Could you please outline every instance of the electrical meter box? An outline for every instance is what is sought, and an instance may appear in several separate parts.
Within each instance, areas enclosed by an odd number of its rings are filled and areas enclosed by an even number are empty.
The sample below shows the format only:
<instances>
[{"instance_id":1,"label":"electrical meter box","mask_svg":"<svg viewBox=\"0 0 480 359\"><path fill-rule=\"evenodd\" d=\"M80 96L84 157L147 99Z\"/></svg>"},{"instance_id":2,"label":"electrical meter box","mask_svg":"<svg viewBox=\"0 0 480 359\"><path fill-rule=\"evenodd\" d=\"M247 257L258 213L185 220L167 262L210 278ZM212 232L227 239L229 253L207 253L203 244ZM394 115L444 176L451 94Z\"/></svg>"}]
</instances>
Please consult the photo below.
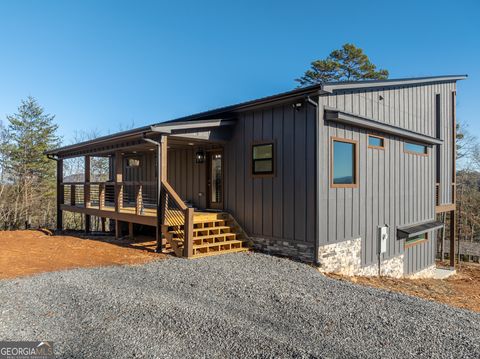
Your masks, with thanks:
<instances>
[{"instance_id":1,"label":"electrical meter box","mask_svg":"<svg viewBox=\"0 0 480 359\"><path fill-rule=\"evenodd\" d=\"M382 253L386 253L387 249L388 233L388 226L386 225L382 226L380 226L379 229L378 234L379 232L379 251L382 255Z\"/></svg>"}]
</instances>

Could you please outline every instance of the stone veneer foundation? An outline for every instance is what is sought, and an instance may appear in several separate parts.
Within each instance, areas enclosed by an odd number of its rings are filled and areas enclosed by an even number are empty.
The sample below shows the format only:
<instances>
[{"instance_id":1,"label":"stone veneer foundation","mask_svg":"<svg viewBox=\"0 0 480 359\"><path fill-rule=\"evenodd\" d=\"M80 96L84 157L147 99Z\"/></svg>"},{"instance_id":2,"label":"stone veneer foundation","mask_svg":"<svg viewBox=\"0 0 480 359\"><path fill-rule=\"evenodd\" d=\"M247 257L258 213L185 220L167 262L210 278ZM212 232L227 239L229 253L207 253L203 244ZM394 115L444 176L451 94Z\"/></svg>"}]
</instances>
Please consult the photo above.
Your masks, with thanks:
<instances>
[{"instance_id":1,"label":"stone veneer foundation","mask_svg":"<svg viewBox=\"0 0 480 359\"><path fill-rule=\"evenodd\" d=\"M349 276L357 275L360 276L378 276L378 263L367 266L362 266L361 261L361 238L355 239L327 245L319 247L319 260L320 264L319 271L327 273L336 273ZM404 254L388 259L381 262L380 270L380 274L384 276L400 278L404 275Z\"/></svg>"},{"instance_id":2,"label":"stone veneer foundation","mask_svg":"<svg viewBox=\"0 0 480 359\"><path fill-rule=\"evenodd\" d=\"M304 242L290 241L257 237L248 237L252 240L254 249L271 254L275 254L290 257L306 262L313 262L314 258L313 254L315 250L313 244Z\"/></svg>"}]
</instances>

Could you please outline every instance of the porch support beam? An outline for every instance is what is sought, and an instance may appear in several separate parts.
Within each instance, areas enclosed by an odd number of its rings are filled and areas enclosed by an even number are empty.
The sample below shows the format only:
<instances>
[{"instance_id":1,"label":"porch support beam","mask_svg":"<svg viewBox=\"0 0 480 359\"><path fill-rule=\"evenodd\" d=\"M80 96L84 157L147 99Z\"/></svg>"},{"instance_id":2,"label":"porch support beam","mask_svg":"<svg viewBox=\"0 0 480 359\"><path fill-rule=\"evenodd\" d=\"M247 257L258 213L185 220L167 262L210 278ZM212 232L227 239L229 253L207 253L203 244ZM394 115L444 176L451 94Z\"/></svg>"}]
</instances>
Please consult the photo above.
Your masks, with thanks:
<instances>
[{"instance_id":1,"label":"porch support beam","mask_svg":"<svg viewBox=\"0 0 480 359\"><path fill-rule=\"evenodd\" d=\"M129 233L129 237L132 241L134 238L134 227L132 222L128 222L128 229Z\"/></svg>"},{"instance_id":2,"label":"porch support beam","mask_svg":"<svg viewBox=\"0 0 480 359\"><path fill-rule=\"evenodd\" d=\"M455 244L456 224L456 212L451 210L450 215L450 251L449 255L450 263L450 267L454 268L455 266Z\"/></svg>"},{"instance_id":3,"label":"porch support beam","mask_svg":"<svg viewBox=\"0 0 480 359\"><path fill-rule=\"evenodd\" d=\"M162 236L162 229L164 218L165 213L164 212L165 208L162 202L162 182L167 179L167 136L161 135L159 141L157 145L157 208L157 220L156 233L157 247L156 252L160 253L163 251L166 241Z\"/></svg>"},{"instance_id":4,"label":"porch support beam","mask_svg":"<svg viewBox=\"0 0 480 359\"><path fill-rule=\"evenodd\" d=\"M90 156L85 156L84 169L84 178L85 182L84 187L84 204L85 208L91 207L90 206L90 178L91 180L90 171ZM89 233L91 229L91 216L87 214L85 214L85 233Z\"/></svg>"},{"instance_id":5,"label":"porch support beam","mask_svg":"<svg viewBox=\"0 0 480 359\"><path fill-rule=\"evenodd\" d=\"M56 209L57 217L56 221L57 227L58 231L63 229L63 212L61 206L64 202L64 189L62 184L63 180L63 159L59 159L55 162L57 163L57 168L56 189L57 193L56 200Z\"/></svg>"}]
</instances>

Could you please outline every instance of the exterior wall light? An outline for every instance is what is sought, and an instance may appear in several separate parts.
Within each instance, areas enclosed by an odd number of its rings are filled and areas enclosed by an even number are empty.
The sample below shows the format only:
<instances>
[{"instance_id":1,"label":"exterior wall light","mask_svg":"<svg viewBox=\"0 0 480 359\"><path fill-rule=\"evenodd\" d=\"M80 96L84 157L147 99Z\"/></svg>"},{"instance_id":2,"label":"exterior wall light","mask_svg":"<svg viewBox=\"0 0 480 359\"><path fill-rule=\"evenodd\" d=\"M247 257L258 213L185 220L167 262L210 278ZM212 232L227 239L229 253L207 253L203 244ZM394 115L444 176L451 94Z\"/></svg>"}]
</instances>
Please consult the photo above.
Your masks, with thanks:
<instances>
[{"instance_id":1,"label":"exterior wall light","mask_svg":"<svg viewBox=\"0 0 480 359\"><path fill-rule=\"evenodd\" d=\"M195 163L197 164L201 164L205 162L205 152L202 150L198 150L195 154Z\"/></svg>"}]
</instances>

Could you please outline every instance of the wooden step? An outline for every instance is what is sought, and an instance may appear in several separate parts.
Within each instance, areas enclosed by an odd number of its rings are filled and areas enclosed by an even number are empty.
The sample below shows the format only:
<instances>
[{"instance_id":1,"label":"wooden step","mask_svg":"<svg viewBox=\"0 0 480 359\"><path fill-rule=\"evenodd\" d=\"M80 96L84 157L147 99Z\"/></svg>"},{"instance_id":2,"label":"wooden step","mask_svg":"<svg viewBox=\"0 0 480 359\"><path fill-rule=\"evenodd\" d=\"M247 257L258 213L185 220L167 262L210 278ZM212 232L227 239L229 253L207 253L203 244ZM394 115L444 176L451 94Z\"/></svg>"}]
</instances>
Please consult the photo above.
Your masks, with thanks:
<instances>
[{"instance_id":1,"label":"wooden step","mask_svg":"<svg viewBox=\"0 0 480 359\"><path fill-rule=\"evenodd\" d=\"M225 234L211 235L194 237L193 240L194 247L196 245L210 244L213 243L218 243L235 240L237 239L235 233L227 233Z\"/></svg>"},{"instance_id":2,"label":"wooden step","mask_svg":"<svg viewBox=\"0 0 480 359\"><path fill-rule=\"evenodd\" d=\"M194 221L194 229L203 228L209 228L213 227L224 226L227 224L227 220L225 219L216 219L214 220L200 220Z\"/></svg>"},{"instance_id":3,"label":"wooden step","mask_svg":"<svg viewBox=\"0 0 480 359\"><path fill-rule=\"evenodd\" d=\"M193 231L194 236L200 236L204 235L213 234L227 233L232 231L232 227L228 226L218 226L214 227L200 228L195 228Z\"/></svg>"},{"instance_id":4,"label":"wooden step","mask_svg":"<svg viewBox=\"0 0 480 359\"><path fill-rule=\"evenodd\" d=\"M233 249L238 249L245 248L244 244L247 242L244 241L236 240L228 241L208 244L200 245L193 246L193 255L199 255L213 253L222 253L226 251L229 251Z\"/></svg>"},{"instance_id":5,"label":"wooden step","mask_svg":"<svg viewBox=\"0 0 480 359\"><path fill-rule=\"evenodd\" d=\"M246 247L242 247L240 248L235 248L228 250L223 250L220 252L215 252L199 253L195 253L192 258L199 258L216 255L223 254L233 253L244 252L248 252L250 249Z\"/></svg>"},{"instance_id":6,"label":"wooden step","mask_svg":"<svg viewBox=\"0 0 480 359\"><path fill-rule=\"evenodd\" d=\"M208 245L212 244L223 243L238 240L237 234L233 233L225 233L227 234L210 235L208 236L194 237L192 241L194 247L197 246ZM174 241L178 245L183 245L184 239L172 237L169 237L170 241Z\"/></svg>"},{"instance_id":7,"label":"wooden step","mask_svg":"<svg viewBox=\"0 0 480 359\"><path fill-rule=\"evenodd\" d=\"M241 244L246 243L245 241L241 240L230 240L222 242L207 243L199 245L194 245L193 248L196 249L208 247L217 246L225 244Z\"/></svg>"},{"instance_id":8,"label":"wooden step","mask_svg":"<svg viewBox=\"0 0 480 359\"><path fill-rule=\"evenodd\" d=\"M248 247L250 243L245 233L238 224L233 217L225 213L196 213L194 215L192 247L193 258L208 256L218 254L248 251ZM183 225L177 225L162 226L162 232L174 251L176 255L182 257L184 248L184 239L179 237L183 237L184 233Z\"/></svg>"}]
</instances>

